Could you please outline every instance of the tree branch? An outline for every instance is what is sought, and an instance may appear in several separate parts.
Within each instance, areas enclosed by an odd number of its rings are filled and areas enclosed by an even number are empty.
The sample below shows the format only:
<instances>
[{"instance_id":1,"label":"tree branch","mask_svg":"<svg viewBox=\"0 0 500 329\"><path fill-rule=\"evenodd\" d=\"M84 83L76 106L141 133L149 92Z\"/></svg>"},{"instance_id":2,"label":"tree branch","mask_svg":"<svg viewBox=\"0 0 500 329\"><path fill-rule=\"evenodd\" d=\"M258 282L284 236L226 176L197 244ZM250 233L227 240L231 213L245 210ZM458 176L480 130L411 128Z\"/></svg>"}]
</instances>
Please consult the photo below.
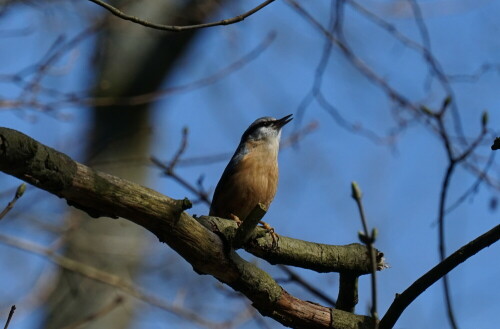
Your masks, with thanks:
<instances>
[{"instance_id":1,"label":"tree branch","mask_svg":"<svg viewBox=\"0 0 500 329\"><path fill-rule=\"evenodd\" d=\"M16 309L16 306L14 305L12 305L10 310L9 313L7 320L5 324L4 329L7 329L9 325L14 313Z\"/></svg>"},{"instance_id":2,"label":"tree branch","mask_svg":"<svg viewBox=\"0 0 500 329\"><path fill-rule=\"evenodd\" d=\"M136 298L144 302L176 315L200 326L213 329L219 329L227 323L215 323L203 318L195 311L190 310L174 304L167 303L155 296L145 292L138 288L132 282L98 268L82 263L70 258L58 254L52 250L36 244L16 238L0 234L0 243L21 250L45 257L49 261L64 269L77 273L88 278L116 288L127 294ZM79 321L85 322L85 318Z\"/></svg>"},{"instance_id":3,"label":"tree branch","mask_svg":"<svg viewBox=\"0 0 500 329\"><path fill-rule=\"evenodd\" d=\"M146 27L164 31L179 32L189 30L211 27L222 25L228 25L236 23L242 21L246 18L250 16L275 1L276 0L269 0L265 1L256 7L240 15L236 16L232 18L222 20L215 22L192 25L179 26L171 25L158 24L154 23L126 14L117 8L107 3L100 0L88 0L104 8L114 15L122 19L130 21L137 24L142 25Z\"/></svg>"},{"instance_id":4,"label":"tree branch","mask_svg":"<svg viewBox=\"0 0 500 329\"><path fill-rule=\"evenodd\" d=\"M279 235L279 240L274 242L267 229L257 227L250 236L248 243L244 245L244 249L248 252L267 261L271 264L281 264L294 266L313 270L320 273L337 272L347 272L358 275L368 274L371 273L370 262L370 257L365 246L357 243L346 245L332 245L310 242ZM233 241L237 226L236 222L221 218L204 216L195 219L210 230L222 235L226 241ZM386 268L384 254L377 250L377 269L380 270ZM273 242L277 247L272 248Z\"/></svg>"},{"instance_id":5,"label":"tree branch","mask_svg":"<svg viewBox=\"0 0 500 329\"><path fill-rule=\"evenodd\" d=\"M12 210L15 205L15 204L20 197L24 194L26 187L27 186L23 183L24 184L19 185L13 198L4 209L4 210L0 212L0 220L2 220L5 215L11 210Z\"/></svg>"},{"instance_id":6,"label":"tree branch","mask_svg":"<svg viewBox=\"0 0 500 329\"><path fill-rule=\"evenodd\" d=\"M175 200L152 190L105 173L95 171L48 147L17 131L6 128L0 128L0 170L14 176L65 199L71 204L95 216L123 217L147 229L158 237L160 241L165 242L189 262L198 273L209 274L248 297L259 312L276 320L285 325L299 328L370 328L372 323L371 318L333 309L298 299L290 295L265 272L243 259L233 250L228 250L219 236L208 230L185 212L190 205L189 200Z\"/></svg>"},{"instance_id":7,"label":"tree branch","mask_svg":"<svg viewBox=\"0 0 500 329\"><path fill-rule=\"evenodd\" d=\"M405 309L422 293L428 288L448 273L457 266L478 252L494 243L500 239L500 224L462 247L445 259L417 280L401 294L397 294L395 299L380 322L379 329L391 329Z\"/></svg>"},{"instance_id":8,"label":"tree branch","mask_svg":"<svg viewBox=\"0 0 500 329\"><path fill-rule=\"evenodd\" d=\"M338 309L344 310L348 312L354 313L356 304L358 303L358 280L359 276L355 274L347 273L340 273L339 284L339 291L336 305Z\"/></svg>"}]
</instances>

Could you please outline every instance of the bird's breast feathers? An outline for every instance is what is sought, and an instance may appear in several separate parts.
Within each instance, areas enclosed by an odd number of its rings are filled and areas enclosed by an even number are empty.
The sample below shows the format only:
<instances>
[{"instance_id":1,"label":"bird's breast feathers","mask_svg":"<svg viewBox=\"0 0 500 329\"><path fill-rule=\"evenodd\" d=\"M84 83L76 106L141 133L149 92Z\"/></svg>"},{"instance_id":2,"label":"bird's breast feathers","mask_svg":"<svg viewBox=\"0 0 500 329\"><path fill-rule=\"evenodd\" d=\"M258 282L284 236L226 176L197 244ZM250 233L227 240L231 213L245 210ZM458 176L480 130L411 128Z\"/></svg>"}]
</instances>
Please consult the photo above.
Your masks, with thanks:
<instances>
[{"instance_id":1,"label":"bird's breast feathers","mask_svg":"<svg viewBox=\"0 0 500 329\"><path fill-rule=\"evenodd\" d=\"M268 203L268 198L272 200L276 192L278 180L278 168L275 156L267 154L263 152L253 151L253 152L246 154L237 165L235 172L235 181L241 186L246 187L254 193L266 199L258 202Z\"/></svg>"},{"instance_id":2,"label":"bird's breast feathers","mask_svg":"<svg viewBox=\"0 0 500 329\"><path fill-rule=\"evenodd\" d=\"M215 190L209 215L227 218L235 215L244 220L252 209L260 202L268 208L276 193L278 181L278 170L277 159L279 147L281 128L291 120L290 115L278 120L268 117L258 119L245 131L235 153L224 171Z\"/></svg>"},{"instance_id":3,"label":"bird's breast feathers","mask_svg":"<svg viewBox=\"0 0 500 329\"><path fill-rule=\"evenodd\" d=\"M231 168L224 180L218 184L222 185L217 187L212 206L212 213L221 217L226 217L231 213L243 219L247 216L250 211L259 203L263 203L267 207L269 207L276 193L278 181L278 168L276 159L276 155L269 155L269 152L261 152L254 150L246 154Z\"/></svg>"}]
</instances>

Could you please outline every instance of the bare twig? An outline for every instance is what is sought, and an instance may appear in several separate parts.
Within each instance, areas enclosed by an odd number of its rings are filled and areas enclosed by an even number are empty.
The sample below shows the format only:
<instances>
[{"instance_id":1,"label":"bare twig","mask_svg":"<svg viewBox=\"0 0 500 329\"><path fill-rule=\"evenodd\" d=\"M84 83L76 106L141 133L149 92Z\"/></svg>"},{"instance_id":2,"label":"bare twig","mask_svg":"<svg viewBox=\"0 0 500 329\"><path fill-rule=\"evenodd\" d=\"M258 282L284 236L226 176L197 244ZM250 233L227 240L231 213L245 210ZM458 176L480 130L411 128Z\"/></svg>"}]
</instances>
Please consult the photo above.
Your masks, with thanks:
<instances>
[{"instance_id":1,"label":"bare twig","mask_svg":"<svg viewBox=\"0 0 500 329\"><path fill-rule=\"evenodd\" d=\"M200 201L204 202L205 204L210 205L211 201L210 200L207 192L203 190L201 186L196 187L177 174L175 171L176 166L187 147L188 134L188 130L185 126L182 131L182 138L179 147L171 161L167 165L157 158L151 155L151 160L158 168L162 169L164 174L172 179L195 195L197 195Z\"/></svg>"},{"instance_id":2,"label":"bare twig","mask_svg":"<svg viewBox=\"0 0 500 329\"><path fill-rule=\"evenodd\" d=\"M339 126L351 132L359 134L376 143L389 143L392 139L385 139L379 136L374 132L358 124L349 122L333 104L327 100L326 96L323 94L322 89L323 78L330 59L334 43L330 38L326 38L320 60L315 70L313 85L306 95L304 96L297 109L297 119L295 127L299 127L306 111L315 99L320 107L329 114ZM345 0L339 0L331 3L329 27L327 31L332 36L338 37L338 43L342 37L343 16ZM303 13L306 11L301 11L300 7L296 8L299 12ZM290 4L295 6L295 3Z\"/></svg>"},{"instance_id":3,"label":"bare twig","mask_svg":"<svg viewBox=\"0 0 500 329\"><path fill-rule=\"evenodd\" d=\"M352 190L352 196L356 203L357 204L364 232L358 232L358 235L361 241L367 246L368 252L370 256L371 276L372 303L371 310L371 314L374 322L372 328L377 329L378 327L377 297L377 287L376 276L377 268L376 253L375 249L373 245L376 239L377 234L377 230L374 228L370 234L365 216L364 210L361 199L362 199L362 193L359 187L356 182L352 182L351 186Z\"/></svg>"},{"instance_id":4,"label":"bare twig","mask_svg":"<svg viewBox=\"0 0 500 329\"><path fill-rule=\"evenodd\" d=\"M408 0L410 4L417 26L421 36L424 47L423 48L423 55L428 65L430 73L436 76L442 87L448 96L455 99L455 94L441 65L436 58L432 55L432 51L430 37L427 27L424 21L423 14L417 1L413 0ZM456 132L460 137L460 142L465 143L464 133L457 105L455 102L450 105L453 118L454 127Z\"/></svg>"},{"instance_id":5,"label":"bare twig","mask_svg":"<svg viewBox=\"0 0 500 329\"><path fill-rule=\"evenodd\" d=\"M270 32L257 46L233 62L212 74L197 80L184 84L176 86L168 87L164 89L138 95L119 97L96 97L90 98L84 97L79 99L69 95L66 101L62 101L51 105L63 105L66 103L73 103L78 102L96 107L101 107L113 105L132 106L151 102L165 96L175 94L191 91L208 86L241 69L254 60L266 50L273 42L276 38L276 32Z\"/></svg>"},{"instance_id":6,"label":"bare twig","mask_svg":"<svg viewBox=\"0 0 500 329\"><path fill-rule=\"evenodd\" d=\"M26 189L26 184L24 183L22 183L17 189L15 194L13 198L4 209L0 214L0 220L12 209L17 201L24 193Z\"/></svg>"},{"instance_id":7,"label":"bare twig","mask_svg":"<svg viewBox=\"0 0 500 329\"><path fill-rule=\"evenodd\" d=\"M488 117L486 111L483 115L481 121L481 131L474 141L461 153L456 155L444 122L444 118L447 110L452 101L451 97L447 97L443 102L440 110L435 112L425 107L421 110L436 122L440 138L445 148L448 160L448 164L442 181L439 201L438 218L438 226L439 250L440 260L442 261L446 258L445 230L444 223L446 212L446 203L450 182L456 166L468 158L483 139L487 132L487 125ZM445 274L443 277L443 285L447 311L449 321L452 328L457 329L458 327L453 310L448 278Z\"/></svg>"},{"instance_id":8,"label":"bare twig","mask_svg":"<svg viewBox=\"0 0 500 329\"><path fill-rule=\"evenodd\" d=\"M485 180L487 178L487 174L494 161L493 161L495 157L495 153L492 152L484 168L477 174L477 178L473 185L459 197L458 197L456 201L446 209L445 213L447 214L451 212L464 202L469 196L477 192L480 186Z\"/></svg>"},{"instance_id":9,"label":"bare twig","mask_svg":"<svg viewBox=\"0 0 500 329\"><path fill-rule=\"evenodd\" d=\"M327 295L322 291L318 289L312 285L298 274L287 266L283 265L278 265L278 267L290 276L286 279L280 281L295 282L304 288L315 296L321 299L329 305L335 308L336 304L336 301Z\"/></svg>"},{"instance_id":10,"label":"bare twig","mask_svg":"<svg viewBox=\"0 0 500 329\"><path fill-rule=\"evenodd\" d=\"M500 225L497 226L463 246L438 264L418 279L412 284L401 294L397 294L395 299L380 322L380 329L389 329L393 327L401 314L414 300L428 288L460 264L478 252L494 243L500 239Z\"/></svg>"},{"instance_id":11,"label":"bare twig","mask_svg":"<svg viewBox=\"0 0 500 329\"><path fill-rule=\"evenodd\" d=\"M276 0L268 0L264 2L252 9L240 15L231 18L209 23L198 24L194 25L187 25L181 26L158 24L154 23L126 14L117 8L112 6L109 4L100 0L88 0L104 8L110 12L114 15L122 19L127 20L132 22L146 27L165 31L176 32L217 26L234 24L242 21L270 4Z\"/></svg>"},{"instance_id":12,"label":"bare twig","mask_svg":"<svg viewBox=\"0 0 500 329\"><path fill-rule=\"evenodd\" d=\"M16 74L0 74L0 81L10 82L22 88L22 95L13 100L0 99L0 108L34 108L40 111L48 113L52 110L70 105L77 105L97 107L104 107L114 105L131 106L149 103L165 96L191 91L208 86L239 70L255 59L272 44L276 36L276 32L271 32L254 48L238 59L212 74L197 80L181 85L169 87L164 89L132 96L112 97L103 96L97 97L89 97L87 91L77 93L73 92L68 93L58 89L49 88L43 85L42 81L48 69L67 51L82 41L94 31L96 26L85 30L69 41L50 51L39 63L30 66ZM36 99L36 94L42 92L46 95L56 99L55 100L42 103ZM34 73L34 77L29 80L24 76Z\"/></svg>"},{"instance_id":13,"label":"bare twig","mask_svg":"<svg viewBox=\"0 0 500 329\"><path fill-rule=\"evenodd\" d=\"M455 82L469 83L478 81L484 75L489 72L493 71L499 74L500 70L500 64L496 63L482 63L479 68L475 70L475 72L467 74L448 74L447 76L450 81Z\"/></svg>"},{"instance_id":14,"label":"bare twig","mask_svg":"<svg viewBox=\"0 0 500 329\"><path fill-rule=\"evenodd\" d=\"M217 328L224 327L220 324L214 323L203 318L196 312L188 310L173 304L170 304L156 297L141 291L132 283L120 277L115 275L55 253L50 249L34 244L30 242L17 239L4 235L0 235L0 242L15 248L40 255L57 265L67 270L75 272L89 278L117 288L126 293L149 304L187 319L205 327L212 328Z\"/></svg>"},{"instance_id":15,"label":"bare twig","mask_svg":"<svg viewBox=\"0 0 500 329\"><path fill-rule=\"evenodd\" d=\"M422 45L400 32L396 26L386 21L357 2L353 0L346 0L350 6L375 24L386 31L403 44L409 48L414 50L421 54L427 64L430 75L435 76L443 89L450 96L454 97L454 91L450 84L449 79L437 58L433 54L431 46L430 36L418 3L413 0L408 0L423 43ZM456 104L451 104L454 117L455 130L458 132L461 142L465 141L463 134L460 120Z\"/></svg>"},{"instance_id":16,"label":"bare twig","mask_svg":"<svg viewBox=\"0 0 500 329\"><path fill-rule=\"evenodd\" d=\"M89 315L77 322L64 327L62 328L65 329L76 329L81 328L93 321L94 321L99 318L104 316L112 311L117 307L124 302L124 300L123 296L116 296L111 302L103 307L99 310Z\"/></svg>"},{"instance_id":17,"label":"bare twig","mask_svg":"<svg viewBox=\"0 0 500 329\"><path fill-rule=\"evenodd\" d=\"M416 106L390 85L384 78L379 75L356 55L348 45L340 40L340 39L331 33L311 14L307 11L295 0L286 0L286 3L322 34L334 44L335 44L346 58L362 74L385 92L391 100L395 102L398 106L406 108L412 111L415 115L419 115L417 106Z\"/></svg>"},{"instance_id":18,"label":"bare twig","mask_svg":"<svg viewBox=\"0 0 500 329\"><path fill-rule=\"evenodd\" d=\"M104 20L99 20L98 22L82 31L73 38L66 42L64 42L64 38L61 37L57 39L49 50L46 57L39 63L28 67L23 70L25 72L17 74L20 76L24 75L32 71L35 71L35 75L27 85L24 88L23 92L19 98L20 99L26 99L30 98L30 102L35 102L37 94L40 89L40 82L47 73L47 72L57 61L60 57L67 53L67 51L73 48L98 31L104 23ZM51 106L47 107L51 109Z\"/></svg>"},{"instance_id":19,"label":"bare twig","mask_svg":"<svg viewBox=\"0 0 500 329\"><path fill-rule=\"evenodd\" d=\"M10 310L9 313L7 320L5 324L4 329L7 329L9 325L14 313L16 309L16 306L14 305L12 305Z\"/></svg>"},{"instance_id":20,"label":"bare twig","mask_svg":"<svg viewBox=\"0 0 500 329\"><path fill-rule=\"evenodd\" d=\"M187 127L183 127L182 132L182 137L180 145L178 149L173 158L168 165L166 171L173 171L183 153L184 153L187 147L189 131Z\"/></svg>"},{"instance_id":21,"label":"bare twig","mask_svg":"<svg viewBox=\"0 0 500 329\"><path fill-rule=\"evenodd\" d=\"M443 179L440 196L439 203L439 215L438 219L439 233L439 253L441 261L446 257L445 244L445 230L444 225L445 207L449 184L455 167L456 162L450 162L446 170L445 175ZM455 320L449 286L448 278L445 274L443 277L443 285L446 304L448 319L449 317L450 324L454 329L458 328Z\"/></svg>"}]
</instances>

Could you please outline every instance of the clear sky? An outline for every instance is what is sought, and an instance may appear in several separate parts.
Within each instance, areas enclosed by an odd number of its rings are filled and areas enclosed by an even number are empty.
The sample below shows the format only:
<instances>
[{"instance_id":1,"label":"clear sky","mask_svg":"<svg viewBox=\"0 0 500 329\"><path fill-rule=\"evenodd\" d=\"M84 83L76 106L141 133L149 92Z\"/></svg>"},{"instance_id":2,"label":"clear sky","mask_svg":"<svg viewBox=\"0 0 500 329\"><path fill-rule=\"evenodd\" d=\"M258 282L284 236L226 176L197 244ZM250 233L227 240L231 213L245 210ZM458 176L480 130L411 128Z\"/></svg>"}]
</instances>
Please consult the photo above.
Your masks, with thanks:
<instances>
[{"instance_id":1,"label":"clear sky","mask_svg":"<svg viewBox=\"0 0 500 329\"><path fill-rule=\"evenodd\" d=\"M364 203L369 225L380 230L376 247L384 252L391 267L378 274L379 314L383 315L395 296L439 261L436 218L441 184L447 163L445 149L434 131L417 119L401 130L397 120L413 118L411 112L397 108L380 88L361 74L335 46L324 74L321 91L347 124L365 128L385 141L392 131L400 131L390 143L380 142L361 133L347 129L317 102L312 102L299 122L296 115L299 106L313 86L315 70L323 53L325 37L284 1L278 1L239 24L202 30L164 87L184 85L219 72L255 49L274 33L274 39L258 56L230 74L205 87L165 96L157 101L151 123L154 139L152 155L167 160L176 152L184 125L191 129L185 158L233 152L243 132L252 121L261 116L281 117L292 112L297 118L283 130L283 139L311 123L317 123L316 129L302 138L294 147L283 148L279 158L280 178L278 193L265 219L282 235L321 243L346 244L356 242L361 225L354 201L350 198L350 181L357 181L364 192ZM465 137L472 138L479 133L482 111L488 110L490 128L497 131L500 126L499 96L500 2L486 1L419 1L433 54L450 80ZM358 57L409 101L437 109L447 94L436 78L429 75L429 68L422 55L362 15L353 5L346 5L343 29L347 41ZM0 20L0 36L2 43L0 75L13 74L44 58L65 26L65 41L83 29L83 19L68 6L61 9L53 5L43 13L34 8L18 5ZM476 255L451 273L450 280L455 311L460 328L494 328L500 303L500 248L498 243ZM30 108L0 108L0 124L18 130L77 159L81 159L85 138L88 134L88 107L70 105L49 113ZM15 317L17 329L35 327L41 311L34 302L24 297L36 288L39 275L50 275L54 269L47 261L0 244L0 257L4 270L0 272L1 318L13 302L21 309ZM446 246L448 254L499 223L499 211L490 208L491 199L498 198L498 190L483 184L446 217ZM91 37L64 56L43 81L47 86L66 91L87 90L93 44ZM442 283L438 282L419 297L400 318L395 328L447 328ZM366 7L396 27L399 33L422 45L422 34L406 1L368 1ZM42 222L56 226L62 221L66 203L31 187L12 211L45 218ZM53 237L30 224L29 218L22 223L10 221L7 216L0 224L0 233L49 246ZM180 168L179 173L193 184L203 174L205 187L213 190L228 159L222 162ZM215 280L183 270L177 287L200 281L215 292L210 307L224 317L227 289L220 289ZM188 191L160 175L160 171L150 166L148 186L174 198L193 197ZM475 183L477 176L459 166L451 180L448 205L452 204ZM302 275L333 297L337 296L338 280L337 275L298 270ZM147 307L136 323L137 328L166 328L164 320L173 318ZM315 1L305 7L324 27L329 23L330 1ZM143 278L144 286L171 302L178 290L169 288L151 289L162 284L161 278ZM19 181L0 174L0 194L2 205L7 203ZM366 314L371 299L368 276L360 279L360 300L357 311ZM235 16L258 2L238 1L221 11L215 19ZM20 87L2 78L0 82L0 98L12 100L20 95ZM177 259L164 245L158 246L153 236L150 247L156 258ZM482 169L490 152L488 140L477 148L478 164ZM316 299L291 283L284 288L304 299ZM285 278L285 274L261 260L259 264L277 278ZM91 13L103 13L90 2L78 5ZM208 214L207 206L199 203L191 211L196 214ZM498 163L494 163L489 173L494 181L499 179ZM455 78L480 72L482 67L487 69L475 79ZM457 141L449 111L446 125ZM258 328L257 323L250 321L243 328ZM271 328L280 328L273 320L265 320ZM190 305L204 304L204 300L188 301ZM181 269L190 267L181 261Z\"/></svg>"}]
</instances>

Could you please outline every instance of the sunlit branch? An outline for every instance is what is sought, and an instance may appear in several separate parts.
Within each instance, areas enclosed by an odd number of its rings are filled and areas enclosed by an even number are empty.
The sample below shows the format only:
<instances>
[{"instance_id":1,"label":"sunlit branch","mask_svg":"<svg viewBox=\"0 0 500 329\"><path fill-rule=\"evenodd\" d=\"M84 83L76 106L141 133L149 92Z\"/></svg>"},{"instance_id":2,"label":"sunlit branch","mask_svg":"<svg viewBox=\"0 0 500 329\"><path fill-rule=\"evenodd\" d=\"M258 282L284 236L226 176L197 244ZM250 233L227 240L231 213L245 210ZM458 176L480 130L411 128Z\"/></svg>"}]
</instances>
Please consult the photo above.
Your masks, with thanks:
<instances>
[{"instance_id":1,"label":"sunlit branch","mask_svg":"<svg viewBox=\"0 0 500 329\"><path fill-rule=\"evenodd\" d=\"M93 170L15 130L0 127L0 170L8 174L13 175L66 200L72 205L94 217L121 217L138 224L157 236L161 241L166 243L191 264L196 272L202 274L209 274L248 297L258 311L288 326L315 328L370 328L371 318L350 313L301 300L291 295L285 290L267 273L253 264L242 259L234 250L228 249L219 235L207 229L184 211L192 205L188 200L175 200L150 189L105 173ZM302 241L303 245L318 248L322 248L319 244ZM361 246L365 251L359 255L366 255L366 248ZM69 266L74 265L71 261L65 263ZM280 244L285 239L280 237ZM364 261L363 268L369 261Z\"/></svg>"}]
</instances>

